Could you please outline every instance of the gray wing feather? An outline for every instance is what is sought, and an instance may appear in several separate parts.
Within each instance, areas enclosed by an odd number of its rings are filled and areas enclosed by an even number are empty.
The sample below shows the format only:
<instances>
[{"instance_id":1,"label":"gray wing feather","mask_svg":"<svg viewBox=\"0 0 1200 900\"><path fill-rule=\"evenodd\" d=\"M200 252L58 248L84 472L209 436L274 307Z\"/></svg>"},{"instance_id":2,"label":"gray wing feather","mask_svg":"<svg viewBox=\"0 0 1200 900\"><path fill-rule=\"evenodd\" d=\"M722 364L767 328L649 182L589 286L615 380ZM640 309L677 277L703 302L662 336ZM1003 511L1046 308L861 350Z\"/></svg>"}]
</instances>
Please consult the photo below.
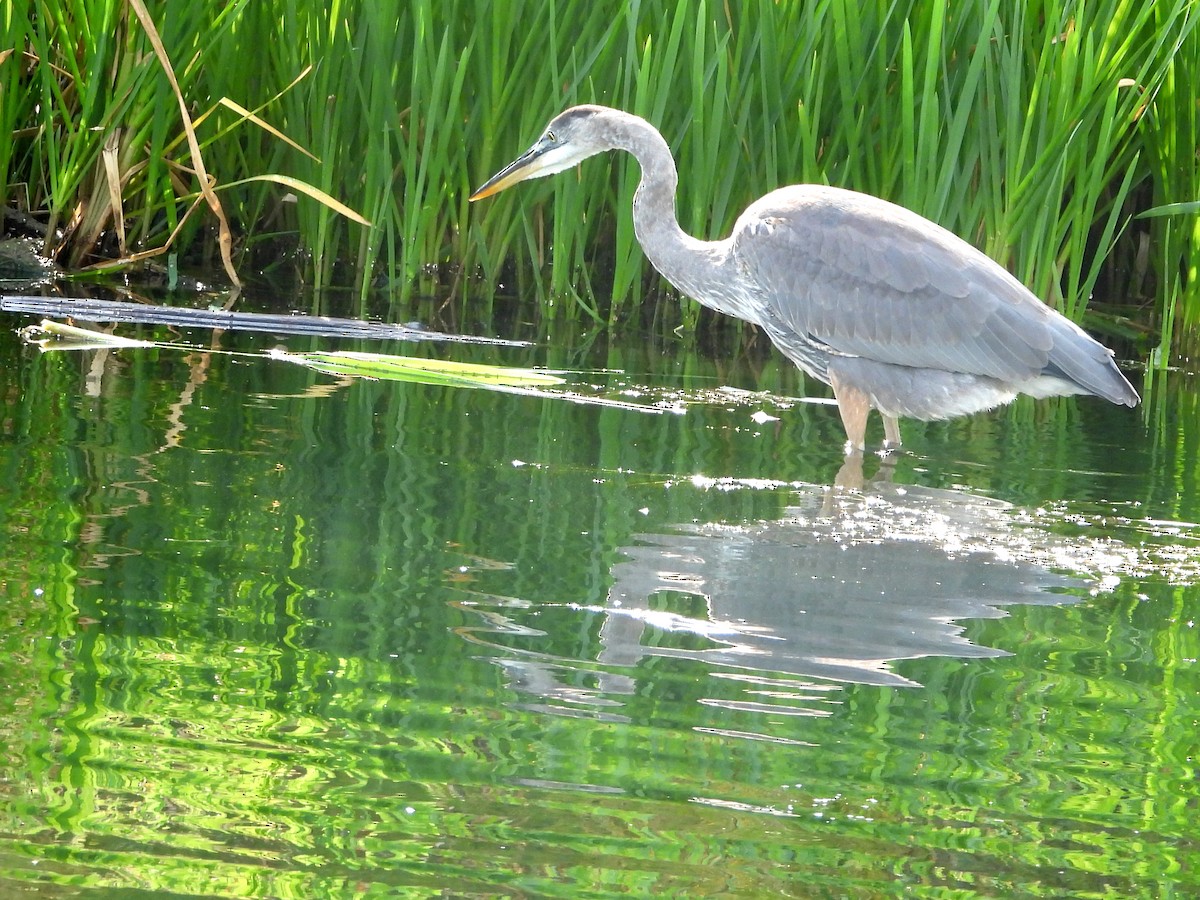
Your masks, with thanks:
<instances>
[{"instance_id":1,"label":"gray wing feather","mask_svg":"<svg viewBox=\"0 0 1200 900\"><path fill-rule=\"evenodd\" d=\"M1113 364L1110 352L1038 300L1003 268L957 236L905 209L867 195L820 186L799 186L777 190L751 206L738 222L732 251L744 275L755 285L777 322L837 352L900 365L980 375L1019 385L1046 373L1062 375L1089 391L1121 403L1136 403L1136 395Z\"/></svg>"}]
</instances>

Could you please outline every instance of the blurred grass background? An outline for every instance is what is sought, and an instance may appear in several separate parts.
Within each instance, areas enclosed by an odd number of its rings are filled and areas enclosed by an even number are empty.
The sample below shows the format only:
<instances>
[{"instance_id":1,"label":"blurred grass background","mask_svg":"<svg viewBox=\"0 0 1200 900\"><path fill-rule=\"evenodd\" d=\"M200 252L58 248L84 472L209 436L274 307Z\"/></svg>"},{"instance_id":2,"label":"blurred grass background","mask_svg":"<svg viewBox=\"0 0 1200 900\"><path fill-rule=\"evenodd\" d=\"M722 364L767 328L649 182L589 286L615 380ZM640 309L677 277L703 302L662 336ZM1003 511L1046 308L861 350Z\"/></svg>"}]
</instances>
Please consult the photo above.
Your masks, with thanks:
<instances>
[{"instance_id":1,"label":"blurred grass background","mask_svg":"<svg viewBox=\"0 0 1200 900\"><path fill-rule=\"evenodd\" d=\"M905 0L632 1L613 10L584 0L414 0L402 4L339 0L182 4L143 0L169 57L218 197L235 233L234 262L241 275L294 283L351 286L360 298L385 289L397 320L421 296L449 296L485 320L499 302L520 302L525 317L607 324L625 322L640 308L660 329L697 326L698 305L641 302L663 296L663 284L640 256L628 214L638 167L625 157L591 161L569 176L530 184L468 208L470 190L527 147L554 113L579 102L598 102L636 112L655 122L675 151L681 174L680 219L698 237L722 237L748 202L783 183L824 182L874 193L914 209L976 243L1064 313L1081 320L1092 296L1104 300L1104 316L1089 315L1088 326L1190 355L1200 346L1200 158L1197 153L1200 82L1200 11L1192 0L1004 3L974 0L949 5ZM184 263L219 271L216 221L203 202L178 103L129 0L31 0L0 11L0 200L46 223L45 251L69 269L112 264L165 246ZM326 202L261 175L290 179L343 203L373 223L360 225Z\"/></svg>"}]
</instances>

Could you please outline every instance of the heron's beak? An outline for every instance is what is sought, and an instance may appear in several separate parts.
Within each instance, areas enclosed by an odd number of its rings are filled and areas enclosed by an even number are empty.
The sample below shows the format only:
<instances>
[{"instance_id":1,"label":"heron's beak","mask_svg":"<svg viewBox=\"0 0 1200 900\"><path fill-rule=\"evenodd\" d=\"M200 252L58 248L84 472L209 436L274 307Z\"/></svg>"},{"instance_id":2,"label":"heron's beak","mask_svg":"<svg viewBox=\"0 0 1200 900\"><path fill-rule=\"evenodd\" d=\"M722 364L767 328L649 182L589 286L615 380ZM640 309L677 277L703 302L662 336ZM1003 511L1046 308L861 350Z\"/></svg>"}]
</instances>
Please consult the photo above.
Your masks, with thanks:
<instances>
[{"instance_id":1,"label":"heron's beak","mask_svg":"<svg viewBox=\"0 0 1200 900\"><path fill-rule=\"evenodd\" d=\"M540 175L545 167L541 160L544 150L540 142L532 147L524 154L505 167L472 194L468 199L474 201L488 197L505 189L516 183Z\"/></svg>"}]
</instances>

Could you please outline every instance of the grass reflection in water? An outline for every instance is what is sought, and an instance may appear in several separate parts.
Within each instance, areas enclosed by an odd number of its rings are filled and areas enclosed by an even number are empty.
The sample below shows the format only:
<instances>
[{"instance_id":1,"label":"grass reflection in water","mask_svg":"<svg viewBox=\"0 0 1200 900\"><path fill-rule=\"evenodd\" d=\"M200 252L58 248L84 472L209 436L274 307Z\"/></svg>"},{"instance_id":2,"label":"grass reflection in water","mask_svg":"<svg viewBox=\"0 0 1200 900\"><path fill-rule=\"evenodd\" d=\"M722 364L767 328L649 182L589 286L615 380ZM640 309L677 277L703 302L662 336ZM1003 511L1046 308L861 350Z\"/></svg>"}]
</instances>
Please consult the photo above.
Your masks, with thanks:
<instances>
[{"instance_id":1,"label":"grass reflection in water","mask_svg":"<svg viewBox=\"0 0 1200 900\"><path fill-rule=\"evenodd\" d=\"M1196 443L1175 417L1146 432L1086 403L1040 404L914 433L889 486L831 501L825 489L841 462L835 414L817 405L759 405L734 391L761 387L747 371L620 346L584 362L621 390L709 392L678 416L426 385L357 381L314 393L324 376L264 360L120 350L105 357L24 356L6 332L0 463L7 484L0 520L0 799L0 889L144 891L169 895L316 897L357 893L704 894L1121 894L1190 889L1197 860L1190 838L1194 780L1196 545ZM465 360L567 368L549 352L469 349ZM1187 387L1159 402L1194 403ZM773 395L803 392L782 380Z\"/></svg>"}]
</instances>

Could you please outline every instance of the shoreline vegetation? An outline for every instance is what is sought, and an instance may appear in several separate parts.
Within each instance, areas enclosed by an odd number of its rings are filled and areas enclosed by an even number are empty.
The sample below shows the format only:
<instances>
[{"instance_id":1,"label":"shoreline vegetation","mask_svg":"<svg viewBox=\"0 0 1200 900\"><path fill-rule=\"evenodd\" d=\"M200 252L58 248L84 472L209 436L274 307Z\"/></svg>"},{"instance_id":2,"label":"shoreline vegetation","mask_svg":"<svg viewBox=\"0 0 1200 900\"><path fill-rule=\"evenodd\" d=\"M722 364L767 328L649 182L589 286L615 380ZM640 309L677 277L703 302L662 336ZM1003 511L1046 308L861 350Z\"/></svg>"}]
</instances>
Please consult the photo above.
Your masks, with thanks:
<instances>
[{"instance_id":1,"label":"shoreline vegetation","mask_svg":"<svg viewBox=\"0 0 1200 900\"><path fill-rule=\"evenodd\" d=\"M748 202L783 183L824 182L873 193L909 207L974 242L1057 308L1078 322L1094 296L1105 311L1088 313L1087 326L1166 363L1200 351L1200 30L1194 1L999 4L996 0L968 0L952 5L911 2L631 2L614 13L585 0L416 0L393 9L365 2L168 4L163 0L58 0L11 5L0 19L0 194L4 233L39 239L43 252L70 273L126 270L150 260L317 286L350 285L361 299L383 288L399 314L418 295L448 294L485 322L504 298L519 295L530 316L609 325L628 320L663 284L640 256L628 214L638 168L620 157L585 163L572 184L533 183L480 207L467 207L469 191L533 140L554 114L575 103L596 102L635 111L661 128L682 173L678 218L697 237L721 237ZM652 306L658 328L696 327L700 308L689 303Z\"/></svg>"}]
</instances>

